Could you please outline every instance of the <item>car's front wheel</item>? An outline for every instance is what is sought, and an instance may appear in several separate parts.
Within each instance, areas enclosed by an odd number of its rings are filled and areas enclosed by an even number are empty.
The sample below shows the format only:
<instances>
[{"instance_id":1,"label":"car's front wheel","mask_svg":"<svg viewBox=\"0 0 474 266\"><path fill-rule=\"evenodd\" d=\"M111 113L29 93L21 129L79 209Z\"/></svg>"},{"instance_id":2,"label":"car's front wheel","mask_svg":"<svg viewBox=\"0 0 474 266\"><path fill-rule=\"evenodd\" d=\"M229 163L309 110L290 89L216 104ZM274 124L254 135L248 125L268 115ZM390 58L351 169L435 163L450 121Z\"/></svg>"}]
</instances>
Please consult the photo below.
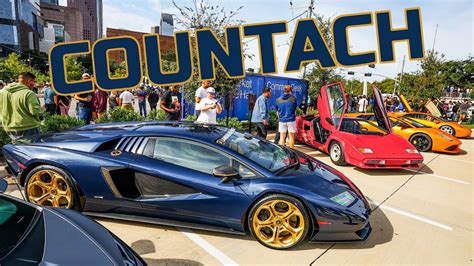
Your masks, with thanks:
<instances>
[{"instance_id":1,"label":"car's front wheel","mask_svg":"<svg viewBox=\"0 0 474 266\"><path fill-rule=\"evenodd\" d=\"M331 144L329 150L329 154L332 162L337 165L340 166L342 166L347 165L342 147L342 146L339 142L335 141L332 143Z\"/></svg>"},{"instance_id":2,"label":"car's front wheel","mask_svg":"<svg viewBox=\"0 0 474 266\"><path fill-rule=\"evenodd\" d=\"M42 165L36 167L29 172L26 179L25 191L28 202L29 201L39 205L72 209L77 209L78 204L77 196L71 182L70 176L60 168L48 165Z\"/></svg>"},{"instance_id":3,"label":"car's front wheel","mask_svg":"<svg viewBox=\"0 0 474 266\"><path fill-rule=\"evenodd\" d=\"M274 194L265 197L258 201L252 208L249 214L248 222L252 235L262 244L270 248L277 249L288 249L300 243L307 236L310 226L310 220L308 212L300 201L292 197L278 194Z\"/></svg>"},{"instance_id":4,"label":"car's front wheel","mask_svg":"<svg viewBox=\"0 0 474 266\"><path fill-rule=\"evenodd\" d=\"M444 125L440 127L440 131L441 130L453 136L455 136L455 132L454 128L448 125Z\"/></svg>"},{"instance_id":5,"label":"car's front wheel","mask_svg":"<svg viewBox=\"0 0 474 266\"><path fill-rule=\"evenodd\" d=\"M409 141L418 151L423 152L427 152L431 150L432 146L432 141L430 137L424 134L418 133L410 137Z\"/></svg>"}]
</instances>

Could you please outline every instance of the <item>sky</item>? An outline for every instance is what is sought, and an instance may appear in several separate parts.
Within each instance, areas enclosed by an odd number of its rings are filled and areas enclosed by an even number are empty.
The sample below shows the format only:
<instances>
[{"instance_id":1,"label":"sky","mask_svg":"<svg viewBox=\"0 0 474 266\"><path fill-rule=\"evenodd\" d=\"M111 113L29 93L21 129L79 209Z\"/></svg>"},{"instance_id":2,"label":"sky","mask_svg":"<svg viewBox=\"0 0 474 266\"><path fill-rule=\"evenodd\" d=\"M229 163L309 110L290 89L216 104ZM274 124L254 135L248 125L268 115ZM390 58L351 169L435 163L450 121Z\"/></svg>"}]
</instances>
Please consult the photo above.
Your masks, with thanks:
<instances>
[{"instance_id":1,"label":"sky","mask_svg":"<svg viewBox=\"0 0 474 266\"><path fill-rule=\"evenodd\" d=\"M393 27L404 27L404 8L421 7L425 49L432 49L437 25L438 29L434 49L444 54L446 59L465 59L474 55L473 48L474 0L455 0L451 1L435 0L411 1L389 0L315 0L315 12L329 18L333 18L339 15L363 12L372 12L384 10L391 10ZM150 32L151 26L159 25L161 13L167 13L179 15L171 0L103 0L104 32L107 27L146 32ZM237 17L247 23L267 22L281 20L290 20L303 12L308 8L310 0L292 0L292 9L289 0L217 1L207 1L207 3L224 7L228 10L234 10L241 6L244 6ZM407 56L404 70L409 73L419 69L419 62L408 60L408 48L406 43L396 43L395 48L396 62L387 64L377 64L375 69L364 67L351 68L350 71L356 71L356 79L363 79L362 73L369 72L394 78L401 71L403 58ZM374 26L349 29L349 39L352 52L359 52L373 50L377 50L377 38ZM288 24L288 34L276 36L275 41L279 75L283 76L300 77L302 74L294 73L290 74L282 72L286 60L289 47L288 43L294 29L295 21ZM243 40L248 43L248 53L255 55L254 59L245 61L245 68L259 68L258 50L257 41L249 41L251 37ZM175 0L181 6L193 6L193 0ZM384 78L373 76L369 81L382 79ZM347 70L339 69L340 73L345 74ZM61 4L65 5L66 0L60 0Z\"/></svg>"}]
</instances>

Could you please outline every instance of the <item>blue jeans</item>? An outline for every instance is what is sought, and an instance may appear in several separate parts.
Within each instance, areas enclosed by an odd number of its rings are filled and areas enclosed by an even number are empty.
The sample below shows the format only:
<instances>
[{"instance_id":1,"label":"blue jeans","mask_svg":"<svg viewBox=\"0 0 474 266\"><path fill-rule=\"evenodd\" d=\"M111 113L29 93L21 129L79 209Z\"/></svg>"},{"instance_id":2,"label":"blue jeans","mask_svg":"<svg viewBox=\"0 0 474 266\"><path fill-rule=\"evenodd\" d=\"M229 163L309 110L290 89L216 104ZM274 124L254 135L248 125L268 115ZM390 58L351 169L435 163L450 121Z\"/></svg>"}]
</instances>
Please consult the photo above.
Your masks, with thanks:
<instances>
[{"instance_id":1,"label":"blue jeans","mask_svg":"<svg viewBox=\"0 0 474 266\"><path fill-rule=\"evenodd\" d=\"M145 116L146 118L147 114L146 106L146 102L145 100L143 101L139 101L138 103L140 115Z\"/></svg>"},{"instance_id":2,"label":"blue jeans","mask_svg":"<svg viewBox=\"0 0 474 266\"><path fill-rule=\"evenodd\" d=\"M91 120L91 109L88 107L79 106L79 111L78 118L86 122L84 123L86 124L90 124Z\"/></svg>"},{"instance_id":3,"label":"blue jeans","mask_svg":"<svg viewBox=\"0 0 474 266\"><path fill-rule=\"evenodd\" d=\"M20 143L29 142L39 136L40 134L39 128L32 128L34 129L30 129L22 131L11 131L7 132L12 141L12 143Z\"/></svg>"}]
</instances>

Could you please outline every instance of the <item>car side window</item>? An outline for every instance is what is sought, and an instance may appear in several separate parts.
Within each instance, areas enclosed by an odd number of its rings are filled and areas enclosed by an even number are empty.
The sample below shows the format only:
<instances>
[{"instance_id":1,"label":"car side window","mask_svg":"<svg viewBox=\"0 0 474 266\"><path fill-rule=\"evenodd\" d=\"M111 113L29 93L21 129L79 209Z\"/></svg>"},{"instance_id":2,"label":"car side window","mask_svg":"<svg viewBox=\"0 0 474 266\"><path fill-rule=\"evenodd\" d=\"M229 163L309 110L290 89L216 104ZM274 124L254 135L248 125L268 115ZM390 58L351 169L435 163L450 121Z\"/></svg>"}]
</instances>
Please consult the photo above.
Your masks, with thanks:
<instances>
[{"instance_id":1,"label":"car side window","mask_svg":"<svg viewBox=\"0 0 474 266\"><path fill-rule=\"evenodd\" d=\"M256 177L255 173L243 165L234 160L227 155L216 150L209 148L202 144L188 140L165 138L150 138L144 149L143 155L172 164L208 174L212 175L214 168L224 165L230 165L239 171L241 177L246 178Z\"/></svg>"}]
</instances>

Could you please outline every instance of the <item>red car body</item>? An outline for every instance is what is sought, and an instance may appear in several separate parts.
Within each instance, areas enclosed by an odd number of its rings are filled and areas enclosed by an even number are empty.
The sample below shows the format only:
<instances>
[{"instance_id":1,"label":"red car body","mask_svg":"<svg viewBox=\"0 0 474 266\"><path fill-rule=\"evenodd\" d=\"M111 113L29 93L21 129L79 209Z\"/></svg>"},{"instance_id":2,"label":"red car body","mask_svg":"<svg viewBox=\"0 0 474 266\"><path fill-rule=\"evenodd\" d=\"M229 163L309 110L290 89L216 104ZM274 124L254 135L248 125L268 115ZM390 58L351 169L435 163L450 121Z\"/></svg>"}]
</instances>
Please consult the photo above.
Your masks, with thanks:
<instances>
[{"instance_id":1,"label":"red car body","mask_svg":"<svg viewBox=\"0 0 474 266\"><path fill-rule=\"evenodd\" d=\"M400 168L417 168L419 164L423 162L423 158L412 144L401 137L392 133L390 121L383 104L382 95L379 89L374 86L374 111L376 122L345 116L347 105L343 84L339 82L322 87L317 103L319 114L298 116L296 121L297 127L297 140L329 154L334 164L339 165L350 164L362 168L383 168L387 169Z\"/></svg>"}]
</instances>

